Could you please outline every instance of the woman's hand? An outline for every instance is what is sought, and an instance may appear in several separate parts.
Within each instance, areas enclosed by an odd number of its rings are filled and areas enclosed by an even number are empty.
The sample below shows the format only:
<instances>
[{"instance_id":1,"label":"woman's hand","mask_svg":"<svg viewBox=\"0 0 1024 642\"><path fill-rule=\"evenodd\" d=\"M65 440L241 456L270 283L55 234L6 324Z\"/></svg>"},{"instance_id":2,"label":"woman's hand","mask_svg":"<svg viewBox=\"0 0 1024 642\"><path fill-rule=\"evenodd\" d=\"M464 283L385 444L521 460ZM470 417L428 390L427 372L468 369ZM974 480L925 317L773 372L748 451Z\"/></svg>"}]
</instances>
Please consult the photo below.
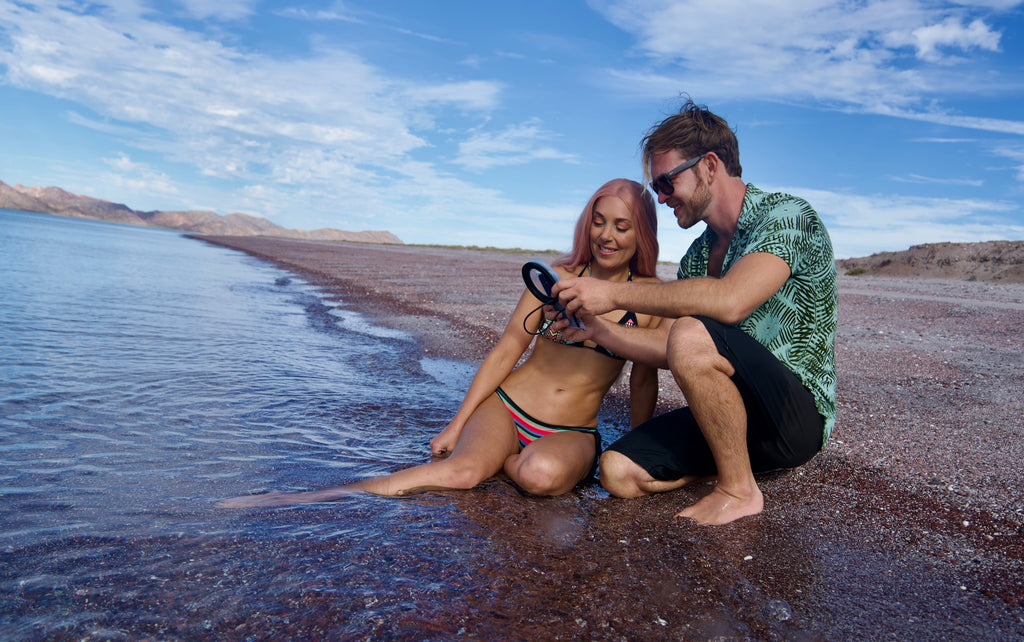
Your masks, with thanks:
<instances>
[{"instance_id":1,"label":"woman's hand","mask_svg":"<svg viewBox=\"0 0 1024 642\"><path fill-rule=\"evenodd\" d=\"M462 424L456 425L455 421L452 421L437 435L430 441L431 452L433 456L443 458L451 454L457 442L462 430Z\"/></svg>"},{"instance_id":2,"label":"woman's hand","mask_svg":"<svg viewBox=\"0 0 1024 642\"><path fill-rule=\"evenodd\" d=\"M573 326L565 314L558 311L551 305L546 305L544 309L545 317L550 323L549 330L558 334L566 341L577 342L582 342L586 340L594 340L596 326L603 320L599 317L592 316L584 312L580 313L578 318L583 327Z\"/></svg>"}]
</instances>

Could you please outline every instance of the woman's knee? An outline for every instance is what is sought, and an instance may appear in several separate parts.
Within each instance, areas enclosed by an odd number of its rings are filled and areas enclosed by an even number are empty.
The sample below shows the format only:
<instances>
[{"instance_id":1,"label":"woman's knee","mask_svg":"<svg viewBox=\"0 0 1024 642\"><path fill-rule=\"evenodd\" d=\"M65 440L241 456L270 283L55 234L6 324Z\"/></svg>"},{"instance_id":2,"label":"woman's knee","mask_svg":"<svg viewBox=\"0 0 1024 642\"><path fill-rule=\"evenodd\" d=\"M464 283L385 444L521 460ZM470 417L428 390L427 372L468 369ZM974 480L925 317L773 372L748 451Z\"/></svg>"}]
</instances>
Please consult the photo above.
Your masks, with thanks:
<instances>
[{"instance_id":1,"label":"woman's knee","mask_svg":"<svg viewBox=\"0 0 1024 642\"><path fill-rule=\"evenodd\" d=\"M572 478L572 474L565 462L554 453L543 451L534 452L524 451L519 457L514 474L510 474L516 483L525 491L534 495L549 496L559 495L571 490L578 480Z\"/></svg>"},{"instance_id":2,"label":"woman's knee","mask_svg":"<svg viewBox=\"0 0 1024 642\"><path fill-rule=\"evenodd\" d=\"M447 469L444 476L446 480L446 486L456 489L460 489L467 490L473 488L492 476L494 474L471 462L465 462L449 459L444 462Z\"/></svg>"}]
</instances>

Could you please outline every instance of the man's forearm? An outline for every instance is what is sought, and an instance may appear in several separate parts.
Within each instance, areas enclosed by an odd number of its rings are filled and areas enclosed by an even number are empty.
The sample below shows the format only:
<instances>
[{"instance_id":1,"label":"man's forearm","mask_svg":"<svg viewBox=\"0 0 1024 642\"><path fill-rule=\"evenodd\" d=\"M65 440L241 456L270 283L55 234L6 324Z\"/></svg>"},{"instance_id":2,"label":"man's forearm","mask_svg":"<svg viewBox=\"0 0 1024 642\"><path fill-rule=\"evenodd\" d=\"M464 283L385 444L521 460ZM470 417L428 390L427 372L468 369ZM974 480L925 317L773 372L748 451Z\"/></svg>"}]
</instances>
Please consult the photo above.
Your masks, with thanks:
<instances>
[{"instance_id":1,"label":"man's forearm","mask_svg":"<svg viewBox=\"0 0 1024 642\"><path fill-rule=\"evenodd\" d=\"M671 319L698 314L714 316L717 310L723 307L720 279L709 277L701 277L682 280L657 283L629 283L617 284L613 291L613 298L616 309L630 310L636 313L653 315Z\"/></svg>"},{"instance_id":2,"label":"man's forearm","mask_svg":"<svg viewBox=\"0 0 1024 642\"><path fill-rule=\"evenodd\" d=\"M742 257L721 277L705 276L660 283L633 283L615 284L612 294L615 307L669 318L700 315L728 324L737 324L746 318L780 289L791 275L790 267L781 257L765 252L755 252Z\"/></svg>"},{"instance_id":3,"label":"man's forearm","mask_svg":"<svg viewBox=\"0 0 1024 642\"><path fill-rule=\"evenodd\" d=\"M672 320L666 319L655 329L621 325L601 319L599 323L594 329L593 340L613 353L626 359L656 368L667 369L667 344L668 330L671 326Z\"/></svg>"}]
</instances>

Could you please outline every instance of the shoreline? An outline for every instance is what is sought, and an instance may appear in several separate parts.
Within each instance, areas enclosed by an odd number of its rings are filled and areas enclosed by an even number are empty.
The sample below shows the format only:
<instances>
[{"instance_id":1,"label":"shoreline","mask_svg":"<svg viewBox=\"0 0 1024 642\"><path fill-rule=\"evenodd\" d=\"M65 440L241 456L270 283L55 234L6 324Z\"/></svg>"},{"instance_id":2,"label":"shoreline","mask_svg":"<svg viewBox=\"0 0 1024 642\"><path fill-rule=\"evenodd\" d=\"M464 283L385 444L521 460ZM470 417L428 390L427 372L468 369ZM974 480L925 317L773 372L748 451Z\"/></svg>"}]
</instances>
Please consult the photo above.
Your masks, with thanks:
<instances>
[{"instance_id":1,"label":"shoreline","mask_svg":"<svg viewBox=\"0 0 1024 642\"><path fill-rule=\"evenodd\" d=\"M622 531L661 542L668 551L680 536L712 548L739 538L765 566L759 572L731 569L764 594L787 591L783 578L793 573L796 558L832 576L814 595L788 593L790 606L824 612L815 623L832 622L834 631L851 629L849 609L861 609L861 631L915 632L920 629L894 623L891 604L871 598L865 575L911 610L943 618L956 617L965 632L1024 634L1024 442L1020 419L1024 411L1024 358L1020 353L1020 332L1024 327L1024 285L913 278L839 276L840 317L837 337L838 419L831 443L806 467L761 481L767 504L763 515L720 529L699 529L671 516L707 488L690 488L640 500L614 500L594 490L580 499L605 520L594 539L602 543L605 531ZM555 253L521 254L487 250L306 241L260 237L191 237L241 251L293 272L322 289L325 299L339 299L378 322L413 334L426 354L477 363L496 341L523 287L518 272L527 258L553 259ZM628 391L617 383L601 414L628 415ZM679 405L681 396L663 371L659 412ZM913 596L902 595L911 580L919 587ZM708 582L720 580L721 570L712 570Z\"/></svg>"}]
</instances>

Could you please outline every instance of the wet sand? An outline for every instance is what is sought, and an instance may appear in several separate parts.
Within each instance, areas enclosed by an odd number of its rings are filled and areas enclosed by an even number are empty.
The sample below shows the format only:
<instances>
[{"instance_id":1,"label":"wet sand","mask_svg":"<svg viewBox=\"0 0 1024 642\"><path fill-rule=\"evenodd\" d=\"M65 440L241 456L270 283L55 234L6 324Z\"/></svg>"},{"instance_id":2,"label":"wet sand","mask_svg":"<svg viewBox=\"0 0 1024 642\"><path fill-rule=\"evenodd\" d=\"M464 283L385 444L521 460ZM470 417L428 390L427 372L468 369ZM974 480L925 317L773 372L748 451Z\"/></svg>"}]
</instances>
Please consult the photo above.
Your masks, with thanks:
<instances>
[{"instance_id":1,"label":"wet sand","mask_svg":"<svg viewBox=\"0 0 1024 642\"><path fill-rule=\"evenodd\" d=\"M509 501L519 495L508 483L492 482L474 491L446 495L477 522L493 546L508 552L508 571L488 589L446 606L443 615L464 624L454 628L437 614L414 626L425 633L515 630L513 637L677 638L746 637L761 639L883 637L934 639L1015 638L1024 635L1024 370L1020 336L1024 330L1024 285L909 278L841 276L837 347L839 416L831 443L804 468L761 478L765 512L723 527L703 528L672 516L710 489L706 484L640 500L616 500L592 483L564 498ZM497 339L522 288L518 270L528 255L496 251L301 241L255 237L201 237L206 241L246 252L306 278L340 301L388 326L412 332L427 355L477 362ZM601 418L619 426L628 420L625 386L615 386ZM664 411L683 401L665 372L659 408ZM662 278L674 277L674 265L661 266ZM526 600L525 609L508 606Z\"/></svg>"}]
</instances>

